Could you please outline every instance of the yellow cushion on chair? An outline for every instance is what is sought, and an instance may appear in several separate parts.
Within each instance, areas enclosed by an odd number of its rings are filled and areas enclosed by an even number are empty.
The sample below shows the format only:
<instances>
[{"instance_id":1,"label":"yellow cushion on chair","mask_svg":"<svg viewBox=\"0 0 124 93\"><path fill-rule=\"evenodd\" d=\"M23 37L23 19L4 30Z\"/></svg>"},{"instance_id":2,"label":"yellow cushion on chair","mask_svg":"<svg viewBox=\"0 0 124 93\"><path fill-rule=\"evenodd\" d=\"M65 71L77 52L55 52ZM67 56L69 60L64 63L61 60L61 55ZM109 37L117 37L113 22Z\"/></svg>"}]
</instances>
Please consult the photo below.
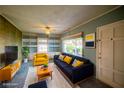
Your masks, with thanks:
<instances>
[{"instance_id":1,"label":"yellow cushion on chair","mask_svg":"<svg viewBox=\"0 0 124 93\"><path fill-rule=\"evenodd\" d=\"M64 58L64 62L67 62L65 63L70 64L72 59L72 57L67 56Z\"/></svg>"},{"instance_id":2,"label":"yellow cushion on chair","mask_svg":"<svg viewBox=\"0 0 124 93\"><path fill-rule=\"evenodd\" d=\"M76 60L76 58L72 64L73 67L78 67L84 64L84 62L82 61Z\"/></svg>"}]
</instances>

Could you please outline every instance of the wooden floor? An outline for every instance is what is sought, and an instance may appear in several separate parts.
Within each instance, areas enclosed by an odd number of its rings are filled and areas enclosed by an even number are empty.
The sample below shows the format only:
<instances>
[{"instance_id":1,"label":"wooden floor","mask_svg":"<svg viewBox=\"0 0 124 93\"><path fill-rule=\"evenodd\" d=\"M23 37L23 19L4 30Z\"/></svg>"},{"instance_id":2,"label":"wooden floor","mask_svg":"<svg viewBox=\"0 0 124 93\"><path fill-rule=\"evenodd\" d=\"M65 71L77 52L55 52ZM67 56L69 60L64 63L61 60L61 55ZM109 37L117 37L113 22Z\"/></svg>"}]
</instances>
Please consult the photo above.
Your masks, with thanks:
<instances>
[{"instance_id":1,"label":"wooden floor","mask_svg":"<svg viewBox=\"0 0 124 93\"><path fill-rule=\"evenodd\" d=\"M49 64L51 67L53 71L52 75L53 73L53 77L51 81L51 78L48 78L47 80L47 84L48 88L73 88L71 86L67 81L61 74L53 63L49 63ZM26 81L25 82L25 86L23 87L27 88L28 86L28 85L38 82L36 74L36 68L34 67L30 67L29 70ZM76 87L77 88L79 88L78 84Z\"/></svg>"}]
</instances>

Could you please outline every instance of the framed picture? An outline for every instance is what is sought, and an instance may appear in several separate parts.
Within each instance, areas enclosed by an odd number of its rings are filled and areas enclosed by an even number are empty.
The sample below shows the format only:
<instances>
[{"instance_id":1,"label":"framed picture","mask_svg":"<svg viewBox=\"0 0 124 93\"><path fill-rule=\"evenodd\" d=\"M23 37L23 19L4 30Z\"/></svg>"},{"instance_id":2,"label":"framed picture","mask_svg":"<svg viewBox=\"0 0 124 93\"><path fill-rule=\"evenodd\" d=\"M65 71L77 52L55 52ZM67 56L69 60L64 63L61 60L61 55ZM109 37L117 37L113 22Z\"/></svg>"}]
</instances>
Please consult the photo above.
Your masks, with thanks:
<instances>
[{"instance_id":1,"label":"framed picture","mask_svg":"<svg viewBox=\"0 0 124 93\"><path fill-rule=\"evenodd\" d=\"M85 47L88 48L95 48L95 33L93 33L85 35Z\"/></svg>"}]
</instances>

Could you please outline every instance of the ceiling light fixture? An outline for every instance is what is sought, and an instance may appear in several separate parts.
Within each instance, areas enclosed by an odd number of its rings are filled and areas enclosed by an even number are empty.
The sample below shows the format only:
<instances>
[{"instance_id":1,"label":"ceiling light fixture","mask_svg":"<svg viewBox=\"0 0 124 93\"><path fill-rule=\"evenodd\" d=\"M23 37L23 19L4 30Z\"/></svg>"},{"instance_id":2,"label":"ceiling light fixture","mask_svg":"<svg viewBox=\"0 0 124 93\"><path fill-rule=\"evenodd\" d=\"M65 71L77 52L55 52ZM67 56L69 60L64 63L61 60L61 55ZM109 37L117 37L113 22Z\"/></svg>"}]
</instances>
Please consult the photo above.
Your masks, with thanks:
<instances>
[{"instance_id":1,"label":"ceiling light fixture","mask_svg":"<svg viewBox=\"0 0 124 93\"><path fill-rule=\"evenodd\" d=\"M46 34L48 34L49 36L50 32L49 29L47 32L46 30Z\"/></svg>"},{"instance_id":2,"label":"ceiling light fixture","mask_svg":"<svg viewBox=\"0 0 124 93\"><path fill-rule=\"evenodd\" d=\"M50 30L50 27L48 26L45 27L47 28L45 29Z\"/></svg>"},{"instance_id":3,"label":"ceiling light fixture","mask_svg":"<svg viewBox=\"0 0 124 93\"><path fill-rule=\"evenodd\" d=\"M49 35L51 30L51 27L47 26L45 27L46 31L46 34Z\"/></svg>"}]
</instances>

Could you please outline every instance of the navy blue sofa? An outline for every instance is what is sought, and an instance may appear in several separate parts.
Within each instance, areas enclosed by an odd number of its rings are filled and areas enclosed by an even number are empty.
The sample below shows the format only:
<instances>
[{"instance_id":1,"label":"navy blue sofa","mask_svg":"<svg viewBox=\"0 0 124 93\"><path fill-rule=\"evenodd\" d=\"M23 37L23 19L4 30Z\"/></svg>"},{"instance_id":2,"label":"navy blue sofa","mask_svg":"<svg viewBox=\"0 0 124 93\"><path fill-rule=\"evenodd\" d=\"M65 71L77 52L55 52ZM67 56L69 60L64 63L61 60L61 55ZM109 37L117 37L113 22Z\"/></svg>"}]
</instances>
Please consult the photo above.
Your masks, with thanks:
<instances>
[{"instance_id":1,"label":"navy blue sofa","mask_svg":"<svg viewBox=\"0 0 124 93\"><path fill-rule=\"evenodd\" d=\"M57 66L58 67L60 68L62 72L66 75L73 84L75 84L80 81L92 75L93 75L94 70L93 65L90 61L90 60L87 59L82 57L76 56L70 54L64 53L61 54L66 55L72 57L72 60L70 64L68 64L65 62L64 62L59 59L59 55L54 55L54 62ZM84 62L84 64L79 67L73 67L72 64L75 59L79 60Z\"/></svg>"}]
</instances>

